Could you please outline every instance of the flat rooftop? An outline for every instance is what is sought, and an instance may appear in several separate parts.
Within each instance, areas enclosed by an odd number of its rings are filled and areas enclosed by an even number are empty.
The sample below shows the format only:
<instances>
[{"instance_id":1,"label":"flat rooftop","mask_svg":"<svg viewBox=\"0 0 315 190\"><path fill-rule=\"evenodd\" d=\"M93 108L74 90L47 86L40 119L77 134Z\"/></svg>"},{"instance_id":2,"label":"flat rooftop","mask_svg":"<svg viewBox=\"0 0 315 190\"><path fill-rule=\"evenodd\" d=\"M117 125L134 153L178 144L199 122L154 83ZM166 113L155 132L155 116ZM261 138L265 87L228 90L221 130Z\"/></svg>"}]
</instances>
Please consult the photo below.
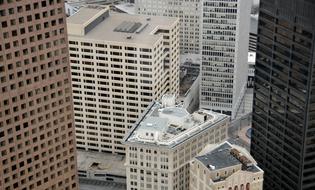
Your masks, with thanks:
<instances>
[{"instance_id":1,"label":"flat rooftop","mask_svg":"<svg viewBox=\"0 0 315 190\"><path fill-rule=\"evenodd\" d=\"M135 5L134 3L126 3L122 2L122 3L115 5L116 8L121 11L131 15L135 15L136 14L136 10Z\"/></svg>"},{"instance_id":2,"label":"flat rooftop","mask_svg":"<svg viewBox=\"0 0 315 190\"><path fill-rule=\"evenodd\" d=\"M121 176L126 176L126 173L124 165L125 161L125 156L121 155L116 155L108 153L93 152L87 151L77 150L77 160L78 170L91 171L99 171L111 174L113 174Z\"/></svg>"},{"instance_id":3,"label":"flat rooftop","mask_svg":"<svg viewBox=\"0 0 315 190\"><path fill-rule=\"evenodd\" d=\"M255 64L256 60L256 53L254 52L249 52L248 55L248 63L253 64Z\"/></svg>"},{"instance_id":4,"label":"flat rooftop","mask_svg":"<svg viewBox=\"0 0 315 190\"><path fill-rule=\"evenodd\" d=\"M71 38L81 38L85 40L107 41L127 43L140 44L146 44L151 45L155 43L163 37L155 33L160 29L169 29L175 25L178 21L178 18L173 18L153 16L136 15L132 15L121 13L117 13L109 12L108 7L101 6L99 7L103 7L103 11L97 6L82 7L77 13L67 18L68 34ZM83 35L78 35L78 30L85 30ZM131 28L136 30L127 31ZM99 14L101 10L103 14ZM89 23L88 27L86 23Z\"/></svg>"},{"instance_id":5,"label":"flat rooftop","mask_svg":"<svg viewBox=\"0 0 315 190\"><path fill-rule=\"evenodd\" d=\"M257 165L255 161L249 154L245 149L235 145L231 145L230 143L226 142L222 143L222 144L200 156L198 156L195 158L205 165L208 169L212 171L219 170L221 169L239 165L243 165L242 170L248 171L251 172L258 172L262 171ZM204 148L208 150L209 147Z\"/></svg>"},{"instance_id":6,"label":"flat rooftop","mask_svg":"<svg viewBox=\"0 0 315 190\"><path fill-rule=\"evenodd\" d=\"M113 182L103 181L87 179L79 179L79 184L80 188L78 189L83 190L125 190L127 189L126 184L119 183Z\"/></svg>"},{"instance_id":7,"label":"flat rooftop","mask_svg":"<svg viewBox=\"0 0 315 190\"><path fill-rule=\"evenodd\" d=\"M186 140L198 134L211 127L218 126L216 125L224 121L229 120L229 116L210 111L204 110L200 110L190 115L185 108L179 107L175 105L166 105L163 103L157 102L153 102L144 113L142 117L129 132L125 137L124 140L125 143L131 143L144 144L172 148L176 146Z\"/></svg>"},{"instance_id":8,"label":"flat rooftop","mask_svg":"<svg viewBox=\"0 0 315 190\"><path fill-rule=\"evenodd\" d=\"M97 8L95 5L95 8L90 8L86 7L79 9L80 14L78 14L76 13L71 16L67 18L67 22L69 23L76 24L83 24L87 22L92 19L104 9L101 7Z\"/></svg>"},{"instance_id":9,"label":"flat rooftop","mask_svg":"<svg viewBox=\"0 0 315 190\"><path fill-rule=\"evenodd\" d=\"M93 4L104 5L116 3L120 1L121 0L66 0L66 3L74 7L81 7L88 4Z\"/></svg>"}]
</instances>

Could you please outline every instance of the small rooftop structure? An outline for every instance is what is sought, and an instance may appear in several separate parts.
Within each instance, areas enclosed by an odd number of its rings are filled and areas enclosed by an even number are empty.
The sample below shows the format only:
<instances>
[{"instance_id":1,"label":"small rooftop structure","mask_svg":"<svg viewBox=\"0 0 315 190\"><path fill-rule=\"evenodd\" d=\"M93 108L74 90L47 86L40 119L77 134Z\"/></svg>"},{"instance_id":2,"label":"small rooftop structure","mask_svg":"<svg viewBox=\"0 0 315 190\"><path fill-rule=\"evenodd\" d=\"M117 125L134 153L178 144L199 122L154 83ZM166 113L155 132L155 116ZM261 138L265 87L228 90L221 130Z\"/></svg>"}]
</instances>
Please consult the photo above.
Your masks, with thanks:
<instances>
[{"instance_id":1,"label":"small rooftop structure","mask_svg":"<svg viewBox=\"0 0 315 190\"><path fill-rule=\"evenodd\" d=\"M110 13L109 6L95 5L88 5L81 8L78 12L71 16L67 18L67 25L68 33L71 37L75 37L79 39L99 40L115 42L120 42L136 44L145 44L151 45L162 39L162 35L158 35L161 30L167 30L178 23L179 19L177 18L160 17L154 16L150 17L141 15L130 15L122 13Z\"/></svg>"},{"instance_id":2,"label":"small rooftop structure","mask_svg":"<svg viewBox=\"0 0 315 190\"><path fill-rule=\"evenodd\" d=\"M225 142L220 145L216 146L212 145L207 146L200 154L202 156L197 156L196 159L198 160L206 166L209 170L213 171L231 167L239 165L242 166L242 170L248 171L251 172L258 172L263 171L258 167L256 162L248 152L243 148L239 146L230 144L229 142Z\"/></svg>"},{"instance_id":3,"label":"small rooftop structure","mask_svg":"<svg viewBox=\"0 0 315 190\"><path fill-rule=\"evenodd\" d=\"M249 52L248 55L248 63L251 64L255 64L256 58L256 53L254 52Z\"/></svg>"},{"instance_id":4,"label":"small rooftop structure","mask_svg":"<svg viewBox=\"0 0 315 190\"><path fill-rule=\"evenodd\" d=\"M204 110L200 110L190 115L184 108L171 103L162 103L155 101L149 105L147 109L143 114L143 115L135 125L124 138L124 143L133 143L150 145L151 144L154 146L165 146L169 148L173 148L182 142L216 125L226 121L230 117L225 115L210 111ZM171 100L165 100L171 102Z\"/></svg>"}]
</instances>

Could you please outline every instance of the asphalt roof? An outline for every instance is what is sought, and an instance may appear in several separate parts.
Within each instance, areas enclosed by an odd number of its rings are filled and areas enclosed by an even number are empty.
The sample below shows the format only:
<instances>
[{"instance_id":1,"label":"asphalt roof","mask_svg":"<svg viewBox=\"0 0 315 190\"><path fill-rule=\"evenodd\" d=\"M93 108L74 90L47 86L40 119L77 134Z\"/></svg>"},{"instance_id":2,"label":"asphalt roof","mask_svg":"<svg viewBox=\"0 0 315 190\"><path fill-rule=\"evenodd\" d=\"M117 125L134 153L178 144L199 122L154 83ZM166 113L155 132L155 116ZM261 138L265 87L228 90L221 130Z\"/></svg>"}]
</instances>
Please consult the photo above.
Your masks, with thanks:
<instances>
[{"instance_id":1,"label":"asphalt roof","mask_svg":"<svg viewBox=\"0 0 315 190\"><path fill-rule=\"evenodd\" d=\"M232 147L227 143L225 143L220 146L212 151L204 155L196 157L196 159L197 159L210 169L212 169L208 166L211 165L215 167L215 170L233 166L242 164L239 160L232 155L230 153L230 149L232 149Z\"/></svg>"}]
</instances>

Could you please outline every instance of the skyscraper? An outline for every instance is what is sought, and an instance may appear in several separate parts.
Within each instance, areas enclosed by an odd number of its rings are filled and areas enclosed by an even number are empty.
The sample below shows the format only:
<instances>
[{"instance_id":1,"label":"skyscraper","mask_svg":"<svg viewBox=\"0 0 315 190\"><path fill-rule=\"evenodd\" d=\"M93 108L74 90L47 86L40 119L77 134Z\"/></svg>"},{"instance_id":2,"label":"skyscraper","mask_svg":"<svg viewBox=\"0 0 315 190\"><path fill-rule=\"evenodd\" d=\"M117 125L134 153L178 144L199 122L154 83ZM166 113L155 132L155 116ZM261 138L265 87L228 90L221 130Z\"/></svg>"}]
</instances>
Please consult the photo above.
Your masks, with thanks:
<instances>
[{"instance_id":1,"label":"skyscraper","mask_svg":"<svg viewBox=\"0 0 315 190\"><path fill-rule=\"evenodd\" d=\"M68 18L68 29L70 48L70 57L72 76L76 133L77 137L77 147L81 149L104 152L120 153L124 154L124 147L121 143L124 136L133 125L152 100L158 100L164 93L169 92L178 95L179 89L179 23L177 18L153 17L138 15L116 14L109 13L109 8L105 6L89 6L80 9L78 13Z\"/></svg>"},{"instance_id":2,"label":"skyscraper","mask_svg":"<svg viewBox=\"0 0 315 190\"><path fill-rule=\"evenodd\" d=\"M63 0L34 0L30 1L20 0L0 0L0 190L46 190L50 189L63 190L78 189L76 170L76 162L75 133L73 123L73 115L70 71L68 59L68 51L64 5Z\"/></svg>"},{"instance_id":3,"label":"skyscraper","mask_svg":"<svg viewBox=\"0 0 315 190\"><path fill-rule=\"evenodd\" d=\"M315 1L309 0L261 0L260 9L258 36L254 98L253 128L251 152L258 164L265 172L264 190L311 190L315 189L315 90L315 48Z\"/></svg>"},{"instance_id":4,"label":"skyscraper","mask_svg":"<svg viewBox=\"0 0 315 190\"><path fill-rule=\"evenodd\" d=\"M200 108L208 109L230 115L235 118L237 112L245 92L247 79L246 75L248 68L247 62L249 34L250 18L251 0L203 0L202 33L202 61L200 87Z\"/></svg>"}]
</instances>

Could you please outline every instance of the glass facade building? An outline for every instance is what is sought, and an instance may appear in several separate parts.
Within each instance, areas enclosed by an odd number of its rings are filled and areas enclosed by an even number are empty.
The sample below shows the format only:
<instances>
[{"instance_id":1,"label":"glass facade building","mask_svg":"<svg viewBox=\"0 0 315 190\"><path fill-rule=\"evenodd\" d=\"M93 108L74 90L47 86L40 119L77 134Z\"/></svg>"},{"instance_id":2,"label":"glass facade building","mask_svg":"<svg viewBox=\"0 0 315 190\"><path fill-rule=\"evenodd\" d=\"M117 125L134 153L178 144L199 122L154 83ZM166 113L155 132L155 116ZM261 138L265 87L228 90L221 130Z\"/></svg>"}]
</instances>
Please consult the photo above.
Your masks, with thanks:
<instances>
[{"instance_id":1,"label":"glass facade building","mask_svg":"<svg viewBox=\"0 0 315 190\"><path fill-rule=\"evenodd\" d=\"M315 71L315 61L314 57L315 53L314 45L315 39L315 1L307 0L261 0L258 33L256 69L254 97L253 126L251 153L261 168L265 171L264 182L264 190L310 190L315 189Z\"/></svg>"}]
</instances>

